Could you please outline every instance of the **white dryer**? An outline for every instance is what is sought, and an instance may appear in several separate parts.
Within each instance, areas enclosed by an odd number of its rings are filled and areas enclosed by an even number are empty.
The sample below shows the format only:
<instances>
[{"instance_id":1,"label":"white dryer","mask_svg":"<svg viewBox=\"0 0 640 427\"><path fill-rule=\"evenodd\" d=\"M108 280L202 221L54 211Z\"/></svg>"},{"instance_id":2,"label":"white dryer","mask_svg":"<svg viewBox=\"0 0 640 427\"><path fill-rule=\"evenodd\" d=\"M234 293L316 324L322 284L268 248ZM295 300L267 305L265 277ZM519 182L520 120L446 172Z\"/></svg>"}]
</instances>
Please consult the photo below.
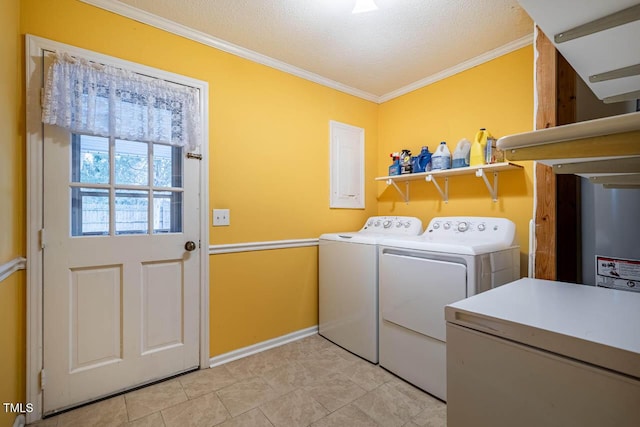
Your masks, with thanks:
<instances>
[{"instance_id":1,"label":"white dryer","mask_svg":"<svg viewBox=\"0 0 640 427\"><path fill-rule=\"evenodd\" d=\"M322 234L319 240L319 334L349 351L373 363L378 363L378 243L382 238L394 236L399 239L408 236L418 236L422 231L422 222L418 218L395 216L370 217L359 231L354 232Z\"/></svg>"},{"instance_id":2,"label":"white dryer","mask_svg":"<svg viewBox=\"0 0 640 427\"><path fill-rule=\"evenodd\" d=\"M516 280L520 277L520 252L516 243L514 223L507 219L478 217L435 217L421 236L401 239L385 239L379 243L379 280L380 296L379 359L381 366L420 388L441 399L446 401L446 326L444 315L444 306L494 287Z\"/></svg>"}]
</instances>

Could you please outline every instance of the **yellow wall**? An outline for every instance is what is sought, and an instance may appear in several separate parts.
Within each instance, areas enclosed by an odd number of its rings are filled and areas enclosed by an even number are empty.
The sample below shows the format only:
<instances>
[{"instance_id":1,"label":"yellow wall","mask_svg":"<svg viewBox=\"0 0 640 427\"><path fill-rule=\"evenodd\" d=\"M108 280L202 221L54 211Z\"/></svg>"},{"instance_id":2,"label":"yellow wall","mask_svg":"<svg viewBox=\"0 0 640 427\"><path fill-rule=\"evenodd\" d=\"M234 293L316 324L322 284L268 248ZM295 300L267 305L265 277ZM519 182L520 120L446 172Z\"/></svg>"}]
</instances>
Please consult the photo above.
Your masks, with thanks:
<instances>
[{"instance_id":1,"label":"yellow wall","mask_svg":"<svg viewBox=\"0 0 640 427\"><path fill-rule=\"evenodd\" d=\"M23 32L207 81L210 94L209 104L210 208L231 208L231 226L210 228L211 244L218 244L318 237L322 232L358 229L366 218L376 213L376 186L367 185L366 210L329 210L329 121L334 120L365 128L366 182L374 182L377 159L377 119L378 105L240 58L113 14L75 0L23 0L21 23ZM243 347L317 324L317 249L298 249L211 256L211 355ZM251 318L239 315L252 306Z\"/></svg>"},{"instance_id":2,"label":"yellow wall","mask_svg":"<svg viewBox=\"0 0 640 427\"><path fill-rule=\"evenodd\" d=\"M20 271L13 274L0 283L0 323L1 327L0 336L0 381L0 398L2 402L25 403L26 377L25 343L26 325L25 317L26 313L25 291L24 293L25 275L24 271ZM0 407L0 426L11 426L17 414L4 412L4 407Z\"/></svg>"},{"instance_id":3,"label":"yellow wall","mask_svg":"<svg viewBox=\"0 0 640 427\"><path fill-rule=\"evenodd\" d=\"M22 69L19 65L23 59L19 32L20 0L5 0L0 7L0 154L0 245L0 265L24 255L25 245L25 231L24 224L25 206L24 145L22 137L23 121L22 108ZM24 402L25 389L25 275L23 271L13 274L0 283L0 355L0 402ZM2 407L0 413L0 426L11 426L16 414L6 413Z\"/></svg>"},{"instance_id":4,"label":"yellow wall","mask_svg":"<svg viewBox=\"0 0 640 427\"><path fill-rule=\"evenodd\" d=\"M8 0L3 3L0 15L0 146L2 150L0 157L0 194L2 202L0 204L0 263L6 262L16 257L24 255L25 241L24 221L25 207L25 188L24 163L25 149L22 140L23 127L22 100L22 69L19 65L23 57L21 53L22 46L18 25L20 0Z\"/></svg>"},{"instance_id":5,"label":"yellow wall","mask_svg":"<svg viewBox=\"0 0 640 427\"><path fill-rule=\"evenodd\" d=\"M532 130L533 122L533 53L531 45L380 105L379 124L379 149L378 176L387 176L390 162L389 153L407 148L418 154L422 145L428 145L433 152L441 141L446 141L452 155L459 140L465 137L472 142L477 130L482 127L486 128L496 137ZM493 203L483 180L474 176L450 177L449 182L449 202L445 204L433 184L422 181L410 183L410 204L405 204L392 186L388 187L382 182L378 183L378 215L407 215L419 217L426 226L432 217L462 215L506 217L515 222L521 250L521 274L527 274L528 224L533 208L533 162L521 162L525 169L515 172L504 172L499 175L499 202Z\"/></svg>"},{"instance_id":6,"label":"yellow wall","mask_svg":"<svg viewBox=\"0 0 640 427\"><path fill-rule=\"evenodd\" d=\"M524 171L500 175L500 203L492 204L482 183L474 177L452 179L449 205L440 203L436 191L425 184L412 184L412 202L407 206L400 202L395 191L373 181L374 176L387 175L388 153L406 147L416 151L425 143L433 149L442 138L448 141L451 149L462 136L472 137L478 127L485 126L497 136L532 129L532 50L528 47L389 102L380 106L115 15L76 0L11 0L13 14L2 14L2 90L11 93L0 101L2 142L23 142L21 133L24 102L19 92L23 65L15 21L20 14L20 34L31 34L207 81L210 93L209 134L210 208L231 208L231 226L210 228L211 244L217 244L317 237L322 232L359 229L366 217L376 214L402 214L419 216L425 222L435 215L465 214L506 216L516 221L522 246L526 248L526 223L532 211L531 164ZM211 357L317 324L317 247L211 256ZM329 119L366 128L366 210L332 210L328 208ZM24 254L24 148L9 149L7 157L0 157L1 189L12 203L0 205L0 263ZM0 308L14 307L10 318L24 320L24 273L19 273L0 286L8 286L8 300L0 297ZM23 350L24 323L18 322L7 337ZM25 370L16 361L2 359L1 374ZM24 383L11 385L13 396L24 395Z\"/></svg>"},{"instance_id":7,"label":"yellow wall","mask_svg":"<svg viewBox=\"0 0 640 427\"><path fill-rule=\"evenodd\" d=\"M317 325L317 247L274 250L259 252L223 254L212 257L210 267L212 282L222 284L211 288L211 300L223 302L212 307L210 315L210 324L212 332L211 355L217 355L313 326ZM247 331L243 335L236 331ZM290 286L293 279L296 285Z\"/></svg>"}]
</instances>

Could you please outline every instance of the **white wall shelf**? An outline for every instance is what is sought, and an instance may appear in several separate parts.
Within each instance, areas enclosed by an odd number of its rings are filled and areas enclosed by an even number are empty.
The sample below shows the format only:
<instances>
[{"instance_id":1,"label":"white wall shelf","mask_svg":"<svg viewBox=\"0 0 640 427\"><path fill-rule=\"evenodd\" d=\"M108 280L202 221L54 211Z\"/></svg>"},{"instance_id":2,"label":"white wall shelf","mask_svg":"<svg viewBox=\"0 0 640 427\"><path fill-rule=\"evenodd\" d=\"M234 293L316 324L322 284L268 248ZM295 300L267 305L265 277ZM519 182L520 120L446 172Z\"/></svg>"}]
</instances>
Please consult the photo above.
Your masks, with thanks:
<instances>
[{"instance_id":1,"label":"white wall shelf","mask_svg":"<svg viewBox=\"0 0 640 427\"><path fill-rule=\"evenodd\" d=\"M522 169L522 166L508 162L492 164L426 172L389 176L378 177L374 180L381 181L385 181L387 185L393 185L406 203L409 204L409 183L412 181L418 181L422 180L433 183L445 203L448 203L449 196L448 192L449 186L449 177L453 176L468 175L473 175L483 179L493 201L497 203L498 197L498 176L499 172ZM405 190L403 191L397 183L405 182ZM494 175L492 184L487 177L488 173ZM444 188L437 182L444 179Z\"/></svg>"},{"instance_id":2,"label":"white wall shelf","mask_svg":"<svg viewBox=\"0 0 640 427\"><path fill-rule=\"evenodd\" d=\"M535 160L552 167L556 174L574 174L588 178L595 183L601 183L610 188L629 188L638 186L640 174L640 112L626 114L576 123L503 137L497 141L497 145L509 160ZM621 178L619 174L635 174L635 178ZM614 179L604 179L606 174L619 176Z\"/></svg>"}]
</instances>

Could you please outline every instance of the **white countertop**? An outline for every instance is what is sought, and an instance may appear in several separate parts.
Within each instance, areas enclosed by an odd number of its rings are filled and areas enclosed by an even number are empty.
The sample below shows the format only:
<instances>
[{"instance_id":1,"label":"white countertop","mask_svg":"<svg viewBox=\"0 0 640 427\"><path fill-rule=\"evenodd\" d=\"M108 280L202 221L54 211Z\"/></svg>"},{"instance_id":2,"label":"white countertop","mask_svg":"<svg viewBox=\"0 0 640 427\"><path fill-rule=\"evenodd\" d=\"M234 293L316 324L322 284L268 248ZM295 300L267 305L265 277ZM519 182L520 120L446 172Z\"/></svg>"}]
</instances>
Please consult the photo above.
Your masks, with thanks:
<instances>
[{"instance_id":1,"label":"white countertop","mask_svg":"<svg viewBox=\"0 0 640 427\"><path fill-rule=\"evenodd\" d=\"M474 296L447 306L444 313L447 321L584 361L629 375L640 378L640 293L629 292L567 283L525 278Z\"/></svg>"}]
</instances>

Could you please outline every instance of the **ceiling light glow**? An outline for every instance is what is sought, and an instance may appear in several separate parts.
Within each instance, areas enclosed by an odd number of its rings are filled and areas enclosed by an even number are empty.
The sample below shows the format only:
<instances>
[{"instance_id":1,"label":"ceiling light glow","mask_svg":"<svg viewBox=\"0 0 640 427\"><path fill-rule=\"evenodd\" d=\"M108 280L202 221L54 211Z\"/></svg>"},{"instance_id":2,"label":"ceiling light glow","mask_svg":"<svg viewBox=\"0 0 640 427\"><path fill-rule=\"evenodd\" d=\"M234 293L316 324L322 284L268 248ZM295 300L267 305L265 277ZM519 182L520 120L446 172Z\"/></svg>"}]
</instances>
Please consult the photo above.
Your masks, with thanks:
<instances>
[{"instance_id":1,"label":"ceiling light glow","mask_svg":"<svg viewBox=\"0 0 640 427\"><path fill-rule=\"evenodd\" d=\"M356 0L356 2L353 10L352 11L353 14L368 12L373 11L378 9L377 5L375 4L374 0Z\"/></svg>"}]
</instances>

